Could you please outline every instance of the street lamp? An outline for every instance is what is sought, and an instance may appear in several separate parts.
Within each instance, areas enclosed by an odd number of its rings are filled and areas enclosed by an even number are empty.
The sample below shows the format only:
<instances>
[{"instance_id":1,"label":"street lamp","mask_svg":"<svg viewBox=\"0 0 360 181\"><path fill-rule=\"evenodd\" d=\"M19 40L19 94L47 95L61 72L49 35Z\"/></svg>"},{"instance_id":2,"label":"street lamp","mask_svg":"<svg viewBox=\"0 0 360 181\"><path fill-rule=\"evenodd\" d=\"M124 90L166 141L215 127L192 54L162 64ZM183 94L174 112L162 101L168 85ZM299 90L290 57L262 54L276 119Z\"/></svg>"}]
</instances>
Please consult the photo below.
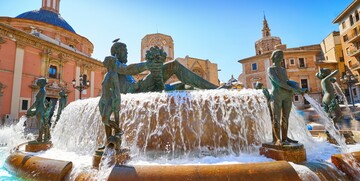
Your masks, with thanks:
<instances>
[{"instance_id":1,"label":"street lamp","mask_svg":"<svg viewBox=\"0 0 360 181\"><path fill-rule=\"evenodd\" d=\"M351 72L347 71L345 75L341 78L340 77L341 82L345 83L347 84L351 99L353 106L353 108L355 108L353 95L352 92L352 86L359 81L357 79L358 75L353 75Z\"/></svg>"},{"instance_id":2,"label":"street lamp","mask_svg":"<svg viewBox=\"0 0 360 181\"><path fill-rule=\"evenodd\" d=\"M82 91L87 89L90 85L90 81L88 80L86 80L86 75L81 74L79 78L79 82L80 82L78 86L76 86L76 80L74 79L72 80L72 84L74 88L78 90L80 93L80 100L82 97Z\"/></svg>"}]
</instances>

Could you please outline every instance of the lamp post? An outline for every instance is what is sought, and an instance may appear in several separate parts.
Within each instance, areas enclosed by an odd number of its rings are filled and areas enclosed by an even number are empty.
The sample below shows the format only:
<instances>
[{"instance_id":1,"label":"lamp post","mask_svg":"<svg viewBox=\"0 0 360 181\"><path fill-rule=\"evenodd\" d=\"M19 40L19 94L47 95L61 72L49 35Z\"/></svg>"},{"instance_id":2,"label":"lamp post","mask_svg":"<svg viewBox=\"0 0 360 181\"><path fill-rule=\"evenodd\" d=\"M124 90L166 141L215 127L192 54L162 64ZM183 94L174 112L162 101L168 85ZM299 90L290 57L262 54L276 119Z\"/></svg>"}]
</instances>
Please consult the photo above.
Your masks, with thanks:
<instances>
[{"instance_id":1,"label":"lamp post","mask_svg":"<svg viewBox=\"0 0 360 181\"><path fill-rule=\"evenodd\" d=\"M80 85L76 86L76 80L74 79L72 80L72 84L74 88L78 90L80 93L80 99L82 99L82 91L87 89L90 85L90 81L88 80L86 80L86 74L85 77L82 73L79 78L79 84Z\"/></svg>"},{"instance_id":2,"label":"lamp post","mask_svg":"<svg viewBox=\"0 0 360 181\"><path fill-rule=\"evenodd\" d=\"M345 83L347 84L350 95L351 100L353 105L353 108L355 108L354 100L352 92L352 86L359 81L357 79L358 75L353 75L351 72L347 71L345 75L341 78L340 77L341 82Z\"/></svg>"}]
</instances>

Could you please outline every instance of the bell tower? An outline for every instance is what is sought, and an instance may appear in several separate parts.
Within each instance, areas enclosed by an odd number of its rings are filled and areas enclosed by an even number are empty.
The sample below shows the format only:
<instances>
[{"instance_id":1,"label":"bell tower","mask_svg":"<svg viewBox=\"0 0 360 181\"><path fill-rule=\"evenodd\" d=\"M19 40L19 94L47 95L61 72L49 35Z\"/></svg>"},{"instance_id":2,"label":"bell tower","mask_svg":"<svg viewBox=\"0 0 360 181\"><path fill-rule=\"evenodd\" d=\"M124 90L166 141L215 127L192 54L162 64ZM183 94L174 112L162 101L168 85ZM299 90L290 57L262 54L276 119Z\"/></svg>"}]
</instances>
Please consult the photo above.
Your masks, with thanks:
<instances>
[{"instance_id":1,"label":"bell tower","mask_svg":"<svg viewBox=\"0 0 360 181\"><path fill-rule=\"evenodd\" d=\"M256 55L260 55L275 50L276 46L281 45L281 40L280 38L275 36L271 36L270 29L267 21L265 15L264 16L262 32L262 38L255 42L255 47Z\"/></svg>"},{"instance_id":2,"label":"bell tower","mask_svg":"<svg viewBox=\"0 0 360 181\"><path fill-rule=\"evenodd\" d=\"M270 29L267 22L265 15L264 14L263 26L262 33L262 37L265 38L266 37L270 37L271 36L270 31Z\"/></svg>"},{"instance_id":3,"label":"bell tower","mask_svg":"<svg viewBox=\"0 0 360 181\"><path fill-rule=\"evenodd\" d=\"M54 12L55 13L59 14L59 10L60 0L42 0L42 5L41 9L42 9Z\"/></svg>"}]
</instances>

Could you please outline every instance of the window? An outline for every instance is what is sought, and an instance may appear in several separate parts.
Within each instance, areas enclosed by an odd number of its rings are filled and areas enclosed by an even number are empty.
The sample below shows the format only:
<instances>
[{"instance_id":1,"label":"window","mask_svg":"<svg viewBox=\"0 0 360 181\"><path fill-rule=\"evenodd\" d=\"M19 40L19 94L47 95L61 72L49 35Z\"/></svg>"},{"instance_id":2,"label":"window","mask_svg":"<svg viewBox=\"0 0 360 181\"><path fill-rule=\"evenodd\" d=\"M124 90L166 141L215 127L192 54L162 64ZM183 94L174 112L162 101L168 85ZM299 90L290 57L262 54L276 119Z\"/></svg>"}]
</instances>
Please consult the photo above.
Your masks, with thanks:
<instances>
[{"instance_id":1,"label":"window","mask_svg":"<svg viewBox=\"0 0 360 181\"><path fill-rule=\"evenodd\" d=\"M30 105L30 99L28 98L20 98L20 112L25 112L29 109Z\"/></svg>"},{"instance_id":2,"label":"window","mask_svg":"<svg viewBox=\"0 0 360 181\"><path fill-rule=\"evenodd\" d=\"M342 29L345 29L346 28L346 24L344 20L341 24L342 24Z\"/></svg>"},{"instance_id":3,"label":"window","mask_svg":"<svg viewBox=\"0 0 360 181\"><path fill-rule=\"evenodd\" d=\"M295 61L292 57L290 60L289 58L290 64L291 65L295 65Z\"/></svg>"},{"instance_id":4,"label":"window","mask_svg":"<svg viewBox=\"0 0 360 181\"><path fill-rule=\"evenodd\" d=\"M298 95L294 95L294 101L297 102L299 101L299 96Z\"/></svg>"},{"instance_id":5,"label":"window","mask_svg":"<svg viewBox=\"0 0 360 181\"><path fill-rule=\"evenodd\" d=\"M254 70L252 71L257 70L257 63L253 63L252 66L252 70Z\"/></svg>"},{"instance_id":6,"label":"window","mask_svg":"<svg viewBox=\"0 0 360 181\"><path fill-rule=\"evenodd\" d=\"M344 57L340 57L340 62L344 62Z\"/></svg>"},{"instance_id":7,"label":"window","mask_svg":"<svg viewBox=\"0 0 360 181\"><path fill-rule=\"evenodd\" d=\"M82 79L83 83L82 81L83 85L87 85L87 75L85 74L82 75Z\"/></svg>"},{"instance_id":8,"label":"window","mask_svg":"<svg viewBox=\"0 0 360 181\"><path fill-rule=\"evenodd\" d=\"M359 21L359 15L358 10L355 10L355 21Z\"/></svg>"},{"instance_id":9,"label":"window","mask_svg":"<svg viewBox=\"0 0 360 181\"><path fill-rule=\"evenodd\" d=\"M57 66L51 65L50 64L49 71L49 78L57 78Z\"/></svg>"},{"instance_id":10,"label":"window","mask_svg":"<svg viewBox=\"0 0 360 181\"><path fill-rule=\"evenodd\" d=\"M301 68L305 68L305 60L306 59L302 58L297 59L299 60L299 67Z\"/></svg>"},{"instance_id":11,"label":"window","mask_svg":"<svg viewBox=\"0 0 360 181\"><path fill-rule=\"evenodd\" d=\"M354 24L353 17L351 14L349 17L350 22L350 26L352 26Z\"/></svg>"},{"instance_id":12,"label":"window","mask_svg":"<svg viewBox=\"0 0 360 181\"><path fill-rule=\"evenodd\" d=\"M310 92L310 89L308 85L308 79L302 79L300 80L301 86L301 88L306 89ZM304 104L306 105L311 104L303 97Z\"/></svg>"},{"instance_id":13,"label":"window","mask_svg":"<svg viewBox=\"0 0 360 181\"><path fill-rule=\"evenodd\" d=\"M346 42L348 41L348 36L346 35L343 36L343 41Z\"/></svg>"},{"instance_id":14,"label":"window","mask_svg":"<svg viewBox=\"0 0 360 181\"><path fill-rule=\"evenodd\" d=\"M302 79L300 80L301 84L301 88L305 88L308 89L309 88L308 85L308 80L306 79Z\"/></svg>"}]
</instances>

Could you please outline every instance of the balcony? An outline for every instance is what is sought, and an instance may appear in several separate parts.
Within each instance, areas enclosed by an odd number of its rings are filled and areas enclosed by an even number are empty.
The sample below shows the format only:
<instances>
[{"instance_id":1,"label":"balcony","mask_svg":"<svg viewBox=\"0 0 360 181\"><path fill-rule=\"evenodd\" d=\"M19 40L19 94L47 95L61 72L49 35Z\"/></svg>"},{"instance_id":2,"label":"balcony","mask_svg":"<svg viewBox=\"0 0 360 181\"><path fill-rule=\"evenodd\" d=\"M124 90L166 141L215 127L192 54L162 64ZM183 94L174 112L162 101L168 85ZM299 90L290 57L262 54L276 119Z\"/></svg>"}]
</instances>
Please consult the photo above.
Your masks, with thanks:
<instances>
[{"instance_id":1,"label":"balcony","mask_svg":"<svg viewBox=\"0 0 360 181\"><path fill-rule=\"evenodd\" d=\"M351 36L350 36L348 41L349 43L353 43L359 41L360 39L360 33L353 33L355 34L351 34Z\"/></svg>"},{"instance_id":2,"label":"balcony","mask_svg":"<svg viewBox=\"0 0 360 181\"><path fill-rule=\"evenodd\" d=\"M360 39L360 32L359 34L360 27L357 26L359 25L356 25L352 28L351 33L347 34L348 38L348 43L354 43L359 41Z\"/></svg>"},{"instance_id":3,"label":"balcony","mask_svg":"<svg viewBox=\"0 0 360 181\"><path fill-rule=\"evenodd\" d=\"M355 62L357 63L352 63L350 66L350 67L352 70L356 69L360 66L359 62Z\"/></svg>"},{"instance_id":4,"label":"balcony","mask_svg":"<svg viewBox=\"0 0 360 181\"><path fill-rule=\"evenodd\" d=\"M360 49L352 48L354 49L349 49L351 50L347 51L347 55L353 57L358 56L356 55L360 55Z\"/></svg>"}]
</instances>

